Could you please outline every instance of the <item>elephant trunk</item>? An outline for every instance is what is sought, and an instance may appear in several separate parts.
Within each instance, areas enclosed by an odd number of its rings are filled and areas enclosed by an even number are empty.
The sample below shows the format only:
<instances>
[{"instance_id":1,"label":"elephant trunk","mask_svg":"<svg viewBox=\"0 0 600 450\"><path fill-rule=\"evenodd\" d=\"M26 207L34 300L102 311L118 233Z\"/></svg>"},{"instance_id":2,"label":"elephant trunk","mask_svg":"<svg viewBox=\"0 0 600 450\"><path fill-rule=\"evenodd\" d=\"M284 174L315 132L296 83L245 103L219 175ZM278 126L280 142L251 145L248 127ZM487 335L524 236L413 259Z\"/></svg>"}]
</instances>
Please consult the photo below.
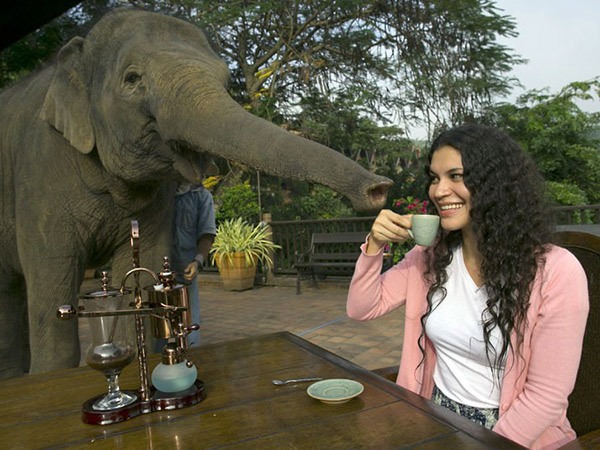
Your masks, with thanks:
<instances>
[{"instance_id":1,"label":"elephant trunk","mask_svg":"<svg viewBox=\"0 0 600 450\"><path fill-rule=\"evenodd\" d=\"M305 180L325 185L347 197L357 211L374 212L384 207L388 189L392 183L388 178L373 174L342 154L322 145L295 135L269 122L247 112L231 98L222 87L211 93L203 90L200 98L190 95L183 99L177 98L171 106L163 106L169 112L162 117L158 116L159 131L164 140L182 143L186 147L242 163L262 172L282 177Z\"/></svg>"}]
</instances>

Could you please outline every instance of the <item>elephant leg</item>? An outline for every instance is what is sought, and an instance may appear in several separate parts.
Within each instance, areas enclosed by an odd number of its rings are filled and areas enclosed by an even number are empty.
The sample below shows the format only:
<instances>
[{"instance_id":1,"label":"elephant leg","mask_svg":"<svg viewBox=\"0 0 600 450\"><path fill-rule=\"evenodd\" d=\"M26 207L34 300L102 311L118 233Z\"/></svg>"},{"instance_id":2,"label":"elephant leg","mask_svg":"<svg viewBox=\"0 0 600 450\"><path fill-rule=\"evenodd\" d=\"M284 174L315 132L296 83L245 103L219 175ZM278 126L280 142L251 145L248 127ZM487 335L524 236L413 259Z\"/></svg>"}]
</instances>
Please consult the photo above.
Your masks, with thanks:
<instances>
[{"instance_id":1,"label":"elephant leg","mask_svg":"<svg viewBox=\"0 0 600 450\"><path fill-rule=\"evenodd\" d=\"M30 305L31 309L29 315L30 321L39 321L40 324L44 323L47 325L38 327L31 331L30 336L31 360L30 373L34 374L71 367L78 367L80 360L80 349L77 320L61 321L56 316L56 307L44 308L37 305Z\"/></svg>"},{"instance_id":2,"label":"elephant leg","mask_svg":"<svg viewBox=\"0 0 600 450\"><path fill-rule=\"evenodd\" d=\"M80 348L78 332L78 323L76 319L67 321L59 320L56 315L56 310L58 306L46 297L42 299L51 307L41 305L45 302L29 303L29 323L37 322L39 326L30 329L30 338L31 360L30 374L41 373L71 367L78 367L80 360ZM61 297L65 299L62 303L70 303L76 305L76 301L68 301L68 295L53 295L54 299ZM39 298L35 293L32 299Z\"/></svg>"},{"instance_id":3,"label":"elephant leg","mask_svg":"<svg viewBox=\"0 0 600 450\"><path fill-rule=\"evenodd\" d=\"M0 379L4 379L23 375L29 366L29 353L27 337L26 310L25 290L20 291L14 287L6 286L0 287L0 300L1 304L0 319Z\"/></svg>"},{"instance_id":4,"label":"elephant leg","mask_svg":"<svg viewBox=\"0 0 600 450\"><path fill-rule=\"evenodd\" d=\"M39 373L70 367L78 367L80 360L80 346L78 332L78 323L76 319L67 321L58 319L56 313L58 307L64 304L69 304L77 306L77 296L83 277L83 264L71 258L67 258L60 263L33 268L29 267L27 272L36 276L26 276L27 286L29 330L29 338L31 354L30 374Z\"/></svg>"}]
</instances>

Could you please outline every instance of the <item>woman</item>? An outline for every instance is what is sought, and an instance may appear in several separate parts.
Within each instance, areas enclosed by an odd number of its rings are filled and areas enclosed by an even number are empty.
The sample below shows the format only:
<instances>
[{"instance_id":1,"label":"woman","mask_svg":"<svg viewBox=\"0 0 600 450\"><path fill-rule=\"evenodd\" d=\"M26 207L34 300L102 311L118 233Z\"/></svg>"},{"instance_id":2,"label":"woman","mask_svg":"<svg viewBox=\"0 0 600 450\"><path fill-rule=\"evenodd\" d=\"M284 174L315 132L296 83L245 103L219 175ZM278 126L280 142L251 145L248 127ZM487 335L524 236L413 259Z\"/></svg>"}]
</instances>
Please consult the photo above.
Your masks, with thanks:
<instances>
[{"instance_id":1,"label":"woman","mask_svg":"<svg viewBox=\"0 0 600 450\"><path fill-rule=\"evenodd\" d=\"M529 448L557 448L576 437L566 417L567 401L575 383L589 305L585 273L576 258L568 251L550 244L550 230L544 212L543 182L532 161L513 140L499 130L481 125L465 125L442 133L433 143L426 168L430 179L429 196L440 217L441 231L432 247L415 246L399 264L381 275L383 246L389 242L401 242L410 239L411 217L384 210L376 218L358 261L349 292L347 307L348 317L369 321L405 304L405 328L402 357L397 383Z\"/></svg>"}]
</instances>

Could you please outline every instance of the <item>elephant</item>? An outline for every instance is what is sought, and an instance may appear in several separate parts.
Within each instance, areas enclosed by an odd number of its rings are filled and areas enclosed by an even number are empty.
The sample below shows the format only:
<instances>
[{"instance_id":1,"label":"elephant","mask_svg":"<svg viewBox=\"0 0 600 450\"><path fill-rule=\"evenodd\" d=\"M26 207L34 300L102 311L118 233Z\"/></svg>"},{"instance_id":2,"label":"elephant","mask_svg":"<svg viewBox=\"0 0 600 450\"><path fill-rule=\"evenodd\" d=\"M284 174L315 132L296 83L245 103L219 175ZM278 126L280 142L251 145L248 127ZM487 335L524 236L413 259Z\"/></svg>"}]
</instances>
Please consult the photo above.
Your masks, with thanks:
<instances>
[{"instance_id":1,"label":"elephant","mask_svg":"<svg viewBox=\"0 0 600 450\"><path fill-rule=\"evenodd\" d=\"M84 37L74 37L61 48L53 63L0 92L0 151L2 176L0 250L0 379L76 366L80 360L77 321L65 322L55 318L59 305L76 301L86 268L100 267L112 258L112 285L117 285L133 264L129 238L131 221L138 220L140 233L140 265L158 272L164 255L168 255L172 229L174 191L178 182L200 183L216 156L238 162L265 173L323 184L346 196L357 211L375 211L383 207L391 180L369 172L337 151L291 133L244 110L227 92L229 70L200 29L191 23L161 14L120 7L107 13Z\"/></svg>"}]
</instances>

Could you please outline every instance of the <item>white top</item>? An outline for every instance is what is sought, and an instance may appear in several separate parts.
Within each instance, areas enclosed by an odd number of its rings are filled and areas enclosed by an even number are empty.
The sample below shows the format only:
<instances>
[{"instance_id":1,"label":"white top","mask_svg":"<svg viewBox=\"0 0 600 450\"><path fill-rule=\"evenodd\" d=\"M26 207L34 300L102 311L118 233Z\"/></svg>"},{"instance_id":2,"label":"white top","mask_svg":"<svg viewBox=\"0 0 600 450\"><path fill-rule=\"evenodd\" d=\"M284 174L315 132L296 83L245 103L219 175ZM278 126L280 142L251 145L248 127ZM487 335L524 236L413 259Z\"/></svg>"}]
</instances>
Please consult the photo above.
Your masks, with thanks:
<instances>
[{"instance_id":1,"label":"white top","mask_svg":"<svg viewBox=\"0 0 600 450\"><path fill-rule=\"evenodd\" d=\"M436 349L437 360L434 372L434 380L437 387L449 398L463 404L479 408L498 408L500 400L500 391L497 380L497 374L492 372L486 355L483 328L482 314L486 307L487 294L484 287L477 287L467 270L463 257L461 245L453 253L452 263L447 267L448 279L445 285L447 293L446 298L440 303L441 294L437 294L433 301L434 308L427 319L425 329L427 335ZM496 352L500 352L502 340L500 331L497 327L492 330L490 338ZM504 362L499 381L503 380ZM490 352L490 358L493 364L495 355Z\"/></svg>"}]
</instances>

